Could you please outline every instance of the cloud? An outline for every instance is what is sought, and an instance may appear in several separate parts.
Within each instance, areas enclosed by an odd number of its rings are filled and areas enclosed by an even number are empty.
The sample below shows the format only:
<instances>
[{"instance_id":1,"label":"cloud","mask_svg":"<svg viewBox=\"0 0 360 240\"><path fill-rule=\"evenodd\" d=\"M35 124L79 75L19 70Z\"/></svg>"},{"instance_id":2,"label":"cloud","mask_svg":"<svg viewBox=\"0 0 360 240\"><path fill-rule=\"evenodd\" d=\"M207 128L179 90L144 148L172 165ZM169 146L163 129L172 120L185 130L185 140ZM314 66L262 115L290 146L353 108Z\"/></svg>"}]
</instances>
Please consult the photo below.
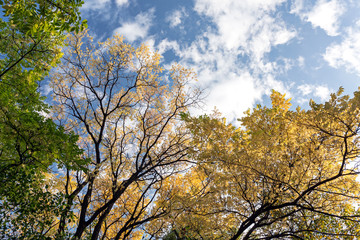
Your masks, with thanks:
<instances>
[{"instance_id":1,"label":"cloud","mask_svg":"<svg viewBox=\"0 0 360 240\"><path fill-rule=\"evenodd\" d=\"M347 33L345 37L341 43L337 44L333 44L327 47L325 54L323 55L324 59L328 62L331 67L335 68L339 68L343 67L349 72L354 73L360 76L360 19L355 26L347 29Z\"/></svg>"},{"instance_id":2,"label":"cloud","mask_svg":"<svg viewBox=\"0 0 360 240\"><path fill-rule=\"evenodd\" d=\"M213 84L212 89L216 89L216 91L212 91L208 102L207 103L208 111L212 109L215 105L230 121L235 119L241 115L244 111L253 106L256 102L261 100L263 92L256 83L256 81L249 72L245 71L244 72L235 74L236 73L231 73L226 76L226 80L221 82L217 82Z\"/></svg>"},{"instance_id":3,"label":"cloud","mask_svg":"<svg viewBox=\"0 0 360 240\"><path fill-rule=\"evenodd\" d=\"M303 9L304 7L304 0L293 0L292 3L290 11L291 14L297 14L299 15Z\"/></svg>"},{"instance_id":4,"label":"cloud","mask_svg":"<svg viewBox=\"0 0 360 240\"><path fill-rule=\"evenodd\" d=\"M175 41L170 41L167 39L163 39L157 46L157 47L159 54L163 54L167 51L169 50L173 50L175 52L179 53L179 44Z\"/></svg>"},{"instance_id":5,"label":"cloud","mask_svg":"<svg viewBox=\"0 0 360 240\"><path fill-rule=\"evenodd\" d=\"M325 86L316 86L314 93L314 95L318 97L323 101L328 100L329 97L332 91L327 87Z\"/></svg>"},{"instance_id":6,"label":"cloud","mask_svg":"<svg viewBox=\"0 0 360 240\"><path fill-rule=\"evenodd\" d=\"M210 112L215 106L230 120L234 120L243 114L243 112L250 108L257 102L261 101L261 97L265 94L270 94L270 89L275 89L281 92L289 94L287 90L289 88L274 77L274 74L281 72L283 66L279 66L275 63L263 62L259 62L259 64L244 64L239 57L242 52L230 51L216 44L218 36L211 33L207 33L195 41L189 46L183 47L175 41L163 40L157 47L160 52L173 51L180 59L181 64L193 69L198 74L198 85L205 89L207 93L206 105L204 108L205 112Z\"/></svg>"},{"instance_id":7,"label":"cloud","mask_svg":"<svg viewBox=\"0 0 360 240\"><path fill-rule=\"evenodd\" d=\"M104 10L107 8L105 7L111 6L112 0L86 0L82 6L81 9L84 11L94 10L95 11ZM118 7L123 6L125 6L129 4L129 0L115 0L115 2Z\"/></svg>"},{"instance_id":8,"label":"cloud","mask_svg":"<svg viewBox=\"0 0 360 240\"><path fill-rule=\"evenodd\" d=\"M180 25L182 23L182 19L189 15L186 12L184 7L181 8L181 9L173 11L173 12L166 17L166 21L169 22L171 28L173 28Z\"/></svg>"},{"instance_id":9,"label":"cloud","mask_svg":"<svg viewBox=\"0 0 360 240\"><path fill-rule=\"evenodd\" d=\"M157 47L160 53L168 51L172 51L179 56L181 64L193 69L197 74L199 80L197 84L201 86L207 93L206 105L203 110L209 113L216 107L230 120L234 120L246 110L251 107L256 101L261 99L261 95L265 92L259 86L254 78L247 69L238 66L237 55L230 52L218 49L212 41L216 37L211 34L207 34L198 38L196 41L192 42L190 46L184 47L175 41L163 40Z\"/></svg>"},{"instance_id":10,"label":"cloud","mask_svg":"<svg viewBox=\"0 0 360 240\"><path fill-rule=\"evenodd\" d=\"M195 10L200 14L209 17L217 27L212 33L216 38L215 46L218 45L230 51L240 52L249 56L258 62L262 60L265 54L269 53L274 46L288 43L292 39L298 34L294 28L289 29L284 21L278 17L272 15L278 6L285 2L284 0L270 0L266 1L256 0L244 0L240 1L232 0L223 0L221 6L212 0L197 0L195 4Z\"/></svg>"},{"instance_id":11,"label":"cloud","mask_svg":"<svg viewBox=\"0 0 360 240\"><path fill-rule=\"evenodd\" d=\"M148 31L152 25L152 21L154 17L154 13L155 9L153 8L145 12L143 12L139 14L135 17L134 21L128 22L123 23L122 25L114 30L114 34L118 34L122 35L129 41L134 41L138 39L143 39L147 37Z\"/></svg>"},{"instance_id":12,"label":"cloud","mask_svg":"<svg viewBox=\"0 0 360 240\"><path fill-rule=\"evenodd\" d=\"M130 0L115 0L115 1L117 5L117 6L121 6L128 5L129 1Z\"/></svg>"},{"instance_id":13,"label":"cloud","mask_svg":"<svg viewBox=\"0 0 360 240\"><path fill-rule=\"evenodd\" d=\"M209 93L206 101L207 105L205 111L210 112L215 106L229 119L235 119L261 99L264 94L270 94L270 89L275 89L289 95L289 86L278 80L276 76L286 71L294 64L286 59L271 61L267 60L267 55L275 46L286 44L298 34L293 28L288 28L287 24L275 14L276 8L287 1L283 0L270 0L266 1L256 0L223 0L220 5L216 1L208 0L196 0L194 10L201 16L210 21L201 34L197 35L195 40L190 43L186 43L165 39L157 45L159 52L173 51L179 58L182 65L194 69L198 76L198 83ZM173 21L174 25L181 23L174 17Z\"/></svg>"},{"instance_id":14,"label":"cloud","mask_svg":"<svg viewBox=\"0 0 360 240\"><path fill-rule=\"evenodd\" d=\"M308 84L304 84L297 87L297 88L302 94L303 95L308 95L312 92L313 92L314 89L313 86L312 86Z\"/></svg>"},{"instance_id":15,"label":"cloud","mask_svg":"<svg viewBox=\"0 0 360 240\"><path fill-rule=\"evenodd\" d=\"M296 36L296 31L287 29L284 22L274 18L268 15L265 15L258 21L252 25L251 35L245 45L245 50L250 54L254 56L256 60L260 60L265 53L269 53L273 47L279 45L284 44Z\"/></svg>"},{"instance_id":16,"label":"cloud","mask_svg":"<svg viewBox=\"0 0 360 240\"><path fill-rule=\"evenodd\" d=\"M52 93L53 90L48 81L43 81L39 82L39 88L40 92L43 96L47 96L51 93Z\"/></svg>"},{"instance_id":17,"label":"cloud","mask_svg":"<svg viewBox=\"0 0 360 240\"><path fill-rule=\"evenodd\" d=\"M265 40L264 45L261 50L268 53L269 48L269 44L283 44L296 35L294 30L287 30L285 27L285 23L270 16L270 13L274 11L278 5L284 2L284 0L270 0L266 1L254 0L244 0L240 1L232 0L224 0L219 4L210 0L197 0L195 4L195 10L200 14L210 17L217 26L218 32L222 41L228 49L235 49L241 47L248 50L249 44L252 50L263 44L252 44L255 42ZM261 55L260 51L256 51Z\"/></svg>"},{"instance_id":18,"label":"cloud","mask_svg":"<svg viewBox=\"0 0 360 240\"><path fill-rule=\"evenodd\" d=\"M296 88L300 91L299 92L303 97L306 96L312 95L316 97L320 98L321 101L327 101L332 91L328 87L323 85L308 84L304 84L299 86ZM300 103L303 103L308 100L304 98L300 98Z\"/></svg>"},{"instance_id":19,"label":"cloud","mask_svg":"<svg viewBox=\"0 0 360 240\"><path fill-rule=\"evenodd\" d=\"M305 66L305 58L303 56L299 56L297 60L298 62L298 66L302 68Z\"/></svg>"},{"instance_id":20,"label":"cloud","mask_svg":"<svg viewBox=\"0 0 360 240\"><path fill-rule=\"evenodd\" d=\"M339 18L345 13L346 9L344 5L337 0L329 0L331 1L323 0L318 0L311 10L305 9L303 0L294 1L290 12L299 15L303 20L311 23L314 28L319 27L323 29L329 36L335 36L339 35L338 31L340 23Z\"/></svg>"},{"instance_id":21,"label":"cloud","mask_svg":"<svg viewBox=\"0 0 360 240\"><path fill-rule=\"evenodd\" d=\"M81 9L86 11L91 10L99 10L104 8L109 4L111 4L111 0L88 0L86 1L85 1L81 8Z\"/></svg>"}]
</instances>

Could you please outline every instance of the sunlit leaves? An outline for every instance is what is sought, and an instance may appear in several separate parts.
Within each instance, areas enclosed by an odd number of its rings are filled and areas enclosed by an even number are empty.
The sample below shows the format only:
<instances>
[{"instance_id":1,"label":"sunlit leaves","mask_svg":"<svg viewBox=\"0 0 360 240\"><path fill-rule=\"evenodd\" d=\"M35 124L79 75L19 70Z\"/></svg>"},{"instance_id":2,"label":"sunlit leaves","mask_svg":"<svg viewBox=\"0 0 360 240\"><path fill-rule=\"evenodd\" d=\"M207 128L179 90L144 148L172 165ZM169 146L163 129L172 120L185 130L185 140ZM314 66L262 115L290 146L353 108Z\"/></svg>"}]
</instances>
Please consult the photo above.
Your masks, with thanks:
<instances>
[{"instance_id":1,"label":"sunlit leaves","mask_svg":"<svg viewBox=\"0 0 360 240\"><path fill-rule=\"evenodd\" d=\"M60 48L62 47L66 32L83 29L85 22L82 23L79 14L80 1L44 0L22 0L18 1L2 0L0 4L4 14L0 22L0 173L0 180L1 229L0 238L23 239L47 239L46 233L49 233L53 224L54 216L58 214L63 206L63 195L47 191L44 175L54 163L74 169L79 169L85 163L77 156L82 152L75 144L77 137L72 134L67 134L52 121L48 117L48 107L44 102L38 91L38 84L56 64L61 56Z\"/></svg>"},{"instance_id":2,"label":"sunlit leaves","mask_svg":"<svg viewBox=\"0 0 360 240\"><path fill-rule=\"evenodd\" d=\"M193 157L197 164L187 174L184 189L173 196L171 202L179 207L172 215L168 227L182 236L198 239L205 238L230 239L244 238L287 239L291 236L342 236L355 234L352 226L359 219L354 211L342 211L357 202L359 185L355 179L358 173L359 144L358 140L359 126L359 93L355 92L354 97L343 96L341 88L338 93L332 95L329 101L323 104L311 103L311 109L306 111L299 109L295 111L290 110L290 102L280 93L273 91L271 96L272 108L259 106L249 111L240 119L241 127L237 128L228 123L217 114L192 118L185 114L181 115L192 132ZM311 218L322 220L307 225ZM320 224L332 224L329 229ZM186 192L192 192L190 198ZM348 228L348 233L344 228Z\"/></svg>"},{"instance_id":3,"label":"sunlit leaves","mask_svg":"<svg viewBox=\"0 0 360 240\"><path fill-rule=\"evenodd\" d=\"M179 115L198 102L200 92L190 87L189 82L193 82L195 77L193 72L175 64L166 74L160 63L160 54L150 51L149 47L142 45L136 48L127 43L121 36L115 36L96 45L86 31L69 36L63 59L59 67L52 75L51 83L54 90L54 99L55 103L53 117L67 129L73 131L80 136L78 144L84 151L84 157L91 160L86 173L82 172L69 171L68 182L72 179L76 179L77 188L70 190L70 184L60 191L68 191L70 196L76 196L68 212L78 213L75 237L126 239L138 239L144 234L146 224L167 214L170 209L155 203L160 200L158 194L166 184L168 178L186 167L189 144L189 133ZM63 220L62 230L68 227Z\"/></svg>"}]
</instances>

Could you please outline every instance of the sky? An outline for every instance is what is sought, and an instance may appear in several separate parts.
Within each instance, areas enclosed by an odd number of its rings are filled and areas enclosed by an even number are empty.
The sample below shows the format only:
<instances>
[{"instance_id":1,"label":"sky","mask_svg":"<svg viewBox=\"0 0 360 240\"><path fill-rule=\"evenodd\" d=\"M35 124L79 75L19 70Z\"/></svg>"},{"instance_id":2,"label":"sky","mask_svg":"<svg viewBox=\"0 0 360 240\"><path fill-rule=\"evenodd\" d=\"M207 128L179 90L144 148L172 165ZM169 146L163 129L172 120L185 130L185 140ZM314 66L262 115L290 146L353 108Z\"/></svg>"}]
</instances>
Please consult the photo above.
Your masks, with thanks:
<instances>
[{"instance_id":1,"label":"sky","mask_svg":"<svg viewBox=\"0 0 360 240\"><path fill-rule=\"evenodd\" d=\"M337 91L340 86L345 87L345 93L350 94L358 89L360 82L360 0L355 0L86 0L81 9L82 17L88 20L88 28L97 41L104 41L115 34L123 35L127 41L138 47L143 42L162 55L162 63L166 68L176 62L194 70L199 78L197 83L206 93L202 113L210 113L215 107L230 121L243 116L243 112L257 104L269 105L271 89L284 93L291 99L294 106L307 107L310 99L320 102L326 101L331 93Z\"/></svg>"}]
</instances>

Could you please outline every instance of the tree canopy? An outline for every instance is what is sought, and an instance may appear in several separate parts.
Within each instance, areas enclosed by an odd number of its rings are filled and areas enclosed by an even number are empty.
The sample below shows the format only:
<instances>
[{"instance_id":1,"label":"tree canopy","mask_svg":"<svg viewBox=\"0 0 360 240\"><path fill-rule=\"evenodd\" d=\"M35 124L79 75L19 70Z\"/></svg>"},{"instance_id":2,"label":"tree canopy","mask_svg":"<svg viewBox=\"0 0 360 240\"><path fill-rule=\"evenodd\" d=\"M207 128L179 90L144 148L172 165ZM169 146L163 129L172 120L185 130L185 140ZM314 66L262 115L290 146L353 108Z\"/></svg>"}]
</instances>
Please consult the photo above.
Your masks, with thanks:
<instances>
[{"instance_id":1,"label":"tree canopy","mask_svg":"<svg viewBox=\"0 0 360 240\"><path fill-rule=\"evenodd\" d=\"M217 111L210 115L193 116L189 110L201 102L202 92L193 84L197 77L193 71L175 63L170 67L161 65L161 56L145 45L132 46L122 37L117 35L97 44L85 29L86 21L82 21L79 12L80 0L0 0L3 11L0 29L0 238L9 239L264 239L353 239L360 236L359 216L359 173L360 89L352 97L343 94L342 87L324 103L310 102L310 109L292 109L289 99L274 90L271 95L272 106L258 106L247 111L239 121L239 127L227 122ZM46 104L39 90L39 84L49 73L53 97L51 108Z\"/></svg>"},{"instance_id":2,"label":"tree canopy","mask_svg":"<svg viewBox=\"0 0 360 240\"><path fill-rule=\"evenodd\" d=\"M67 40L68 47L58 68L51 78L54 95L54 118L68 130L73 131L80 137L78 144L84 151L84 156L91 161L85 171L76 171L66 168L66 175L61 181L59 191L66 192L68 197L67 208L63 213L64 217L71 213L75 216L75 224L70 226L65 217L60 219L59 232L63 232L70 227L75 229L73 234L74 238L107 239L140 239L144 232L142 228L147 223L169 213L161 204L155 207L154 203L159 201L159 192L163 184L173 175L182 170L186 166L188 145L190 133L181 120L180 114L198 103L200 91L189 87L188 82L196 80L193 72L177 64L173 65L166 76L160 62L160 55L144 45L134 48L120 36L116 36L95 45L86 31L71 35Z\"/></svg>"},{"instance_id":3,"label":"tree canopy","mask_svg":"<svg viewBox=\"0 0 360 240\"><path fill-rule=\"evenodd\" d=\"M55 162L77 168L82 164L79 155L81 151L76 144L77 138L74 134L66 133L49 118L45 117L48 112L48 107L43 101L38 90L38 82L44 79L50 69L56 65L62 55L60 50L67 32L80 30L85 26L85 22L81 21L79 13L81 1L45 0L23 0L19 1L5 0L0 2L3 12L0 21L0 151L0 180L1 184L0 193L0 238L29 238L38 239L43 238L43 232L48 230L51 213L61 208L61 202L62 194L53 194L45 188L44 175L49 170L49 166Z\"/></svg>"},{"instance_id":4,"label":"tree canopy","mask_svg":"<svg viewBox=\"0 0 360 240\"><path fill-rule=\"evenodd\" d=\"M196 164L194 168L182 176L180 182L172 182L179 190L169 203L178 207L160 224L166 224L181 237L193 239L316 239L323 237L351 239L355 236L359 236L359 216L356 210L359 198L359 182L355 179L359 173L358 165L359 147L359 132L360 128L359 115L360 92L355 92L354 97L343 96L341 88L338 93L331 95L331 99L322 105L311 102L309 110L298 109L294 111L290 110L290 101L276 91L271 94L272 108L258 106L250 111L241 119L239 128L227 123L217 115L194 117L186 116L186 121L192 132L192 157Z\"/></svg>"}]
</instances>

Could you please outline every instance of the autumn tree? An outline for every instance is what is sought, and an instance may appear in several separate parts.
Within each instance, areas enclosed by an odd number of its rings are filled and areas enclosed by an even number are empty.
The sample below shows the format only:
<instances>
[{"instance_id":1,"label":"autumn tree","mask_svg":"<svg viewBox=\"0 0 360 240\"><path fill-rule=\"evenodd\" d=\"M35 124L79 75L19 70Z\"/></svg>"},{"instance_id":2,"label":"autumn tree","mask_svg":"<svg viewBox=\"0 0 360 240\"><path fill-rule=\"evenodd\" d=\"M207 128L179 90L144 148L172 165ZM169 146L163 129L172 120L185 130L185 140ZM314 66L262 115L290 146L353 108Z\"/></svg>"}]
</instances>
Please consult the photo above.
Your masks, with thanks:
<instances>
[{"instance_id":1,"label":"autumn tree","mask_svg":"<svg viewBox=\"0 0 360 240\"><path fill-rule=\"evenodd\" d=\"M360 92L355 92L353 98L342 94L342 88L336 94L332 94L330 100L324 104L317 104L311 100L309 111L298 108L294 111L290 110L290 102L284 96L274 91L271 96L272 108L257 106L240 119L241 126L237 128L217 115L196 117L184 116L193 135L192 159L197 163L195 167L177 180L183 183L170 201L174 211L167 219L160 219L156 224L163 225L165 230L176 231L178 236L193 239L303 239L335 238L350 239L360 235L358 226L359 216L356 210L359 198L359 183L355 180L358 174L359 140L360 123L359 116Z\"/></svg>"},{"instance_id":2,"label":"autumn tree","mask_svg":"<svg viewBox=\"0 0 360 240\"><path fill-rule=\"evenodd\" d=\"M0 151L0 238L5 239L41 239L46 231L51 227L51 212L56 212L61 206L61 196L57 194L52 194L45 188L44 175L48 170L50 165L56 162L76 168L80 163L80 159L75 157L81 152L75 144L76 136L72 134L67 134L52 121L42 116L48 111L48 107L43 101L38 90L38 83L46 76L48 72L59 60L61 56L60 48L62 47L66 32L81 30L85 23L80 20L79 9L82 3L77 0L66 1L62 0L0 0L3 16L0 20Z\"/></svg>"},{"instance_id":3,"label":"autumn tree","mask_svg":"<svg viewBox=\"0 0 360 240\"><path fill-rule=\"evenodd\" d=\"M350 203L342 203L341 208L337 214L343 217L332 216L332 215L319 214L315 212L306 211L302 214L292 218L291 225L293 229L298 229L295 233L293 239L326 239L328 240L335 239L351 240L356 239L359 235L360 223L358 220L354 221L349 220L346 216L359 216L359 212L358 205L354 205Z\"/></svg>"},{"instance_id":4,"label":"autumn tree","mask_svg":"<svg viewBox=\"0 0 360 240\"><path fill-rule=\"evenodd\" d=\"M65 167L63 175L54 176L54 181L58 181L58 189L67 195L67 207L62 213L57 232L62 235L69 228L74 229L71 237L78 239L86 238L93 239L140 239L144 233L142 229L149 222L168 214L168 209L161 205L155 203L159 201L158 192L173 174L182 171L186 167L190 135L180 118L181 112L186 112L188 108L197 104L200 92L188 85L196 79L193 72L175 63L168 72L160 66L160 55L144 45L134 48L119 36L115 36L104 42L94 44L92 38L85 32L69 36L66 49L61 63L51 78L55 104L53 117L69 131L73 131L80 136L78 144L84 151L83 157L90 160L86 170L74 171ZM71 222L66 219L70 213L75 217Z\"/></svg>"}]
</instances>

